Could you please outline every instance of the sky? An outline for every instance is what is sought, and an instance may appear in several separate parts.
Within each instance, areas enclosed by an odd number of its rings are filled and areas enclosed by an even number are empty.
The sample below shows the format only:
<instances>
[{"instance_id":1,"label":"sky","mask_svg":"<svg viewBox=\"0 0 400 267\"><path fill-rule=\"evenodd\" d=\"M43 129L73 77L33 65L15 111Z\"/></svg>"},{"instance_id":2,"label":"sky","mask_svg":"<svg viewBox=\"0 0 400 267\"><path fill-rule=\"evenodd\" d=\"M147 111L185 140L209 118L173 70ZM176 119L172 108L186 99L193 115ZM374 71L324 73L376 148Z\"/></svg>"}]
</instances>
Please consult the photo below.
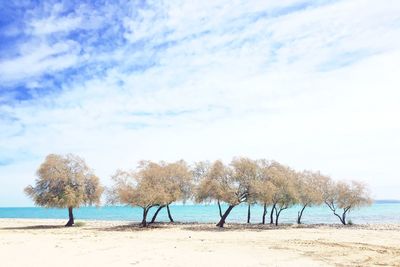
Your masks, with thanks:
<instances>
[{"instance_id":1,"label":"sky","mask_svg":"<svg viewBox=\"0 0 400 267\"><path fill-rule=\"evenodd\" d=\"M23 187L34 183L36 170L47 155L72 153L82 156L105 185L110 185L110 176L118 169L133 169L140 159L173 161L183 159L189 162L221 159L228 162L235 156L273 159L299 170L318 170L336 180L359 180L367 183L375 199L400 199L400 2L396 0L377 1L373 0L275 0L253 1L241 0L185 1L0 1L0 206L32 206L33 202L24 195Z\"/></svg>"}]
</instances>

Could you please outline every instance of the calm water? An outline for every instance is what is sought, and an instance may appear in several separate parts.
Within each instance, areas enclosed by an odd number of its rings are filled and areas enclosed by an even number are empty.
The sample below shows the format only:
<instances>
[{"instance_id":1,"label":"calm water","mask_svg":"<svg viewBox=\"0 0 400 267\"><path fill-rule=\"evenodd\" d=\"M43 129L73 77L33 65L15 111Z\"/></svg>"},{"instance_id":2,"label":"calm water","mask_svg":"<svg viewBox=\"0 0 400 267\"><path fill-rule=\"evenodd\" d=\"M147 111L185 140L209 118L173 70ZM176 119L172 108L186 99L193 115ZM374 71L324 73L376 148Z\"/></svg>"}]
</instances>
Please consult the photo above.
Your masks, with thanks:
<instances>
[{"instance_id":1,"label":"calm water","mask_svg":"<svg viewBox=\"0 0 400 267\"><path fill-rule=\"evenodd\" d=\"M369 223L400 223L400 203L376 203L369 207L351 211L348 217L356 224ZM142 208L122 207L113 207L83 207L75 210L74 214L77 220L81 219L100 220L114 220L141 221ZM217 205L213 204L205 205L172 205L170 210L175 221L188 222L217 222L219 218ZM66 219L68 214L66 209L50 209L35 207L30 208L0 208L0 218L34 218L57 219ZM303 223L339 223L339 221L326 206L307 208L304 213L303 218ZM247 205L241 205L234 208L228 218L226 222L246 222L247 214ZM282 212L280 218L280 222L285 223L296 223L297 213L299 207L294 207ZM253 205L251 210L252 212L251 221L254 223L259 223L262 215L262 206ZM159 213L158 219L162 221L168 221L166 208ZM155 209L148 215L150 219Z\"/></svg>"}]
</instances>

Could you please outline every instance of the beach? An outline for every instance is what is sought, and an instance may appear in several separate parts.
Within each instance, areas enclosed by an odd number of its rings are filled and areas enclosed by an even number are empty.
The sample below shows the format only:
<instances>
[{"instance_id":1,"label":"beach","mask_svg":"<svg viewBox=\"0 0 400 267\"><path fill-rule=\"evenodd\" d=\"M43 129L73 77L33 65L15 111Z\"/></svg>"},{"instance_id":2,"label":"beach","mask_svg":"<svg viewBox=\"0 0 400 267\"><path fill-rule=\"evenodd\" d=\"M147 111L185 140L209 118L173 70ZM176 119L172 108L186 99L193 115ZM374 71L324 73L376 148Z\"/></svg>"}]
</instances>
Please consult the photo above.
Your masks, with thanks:
<instances>
[{"instance_id":1,"label":"beach","mask_svg":"<svg viewBox=\"0 0 400 267\"><path fill-rule=\"evenodd\" d=\"M332 225L310 225L306 226L284 225L277 228L269 225L259 225L227 224L225 229L218 229L212 224L198 224L194 223L180 224L157 224L145 229L124 221L81 221L83 226L67 228L63 227L65 220L43 219L0 219L0 250L2 266L400 266L400 224L383 224L348 226Z\"/></svg>"}]
</instances>

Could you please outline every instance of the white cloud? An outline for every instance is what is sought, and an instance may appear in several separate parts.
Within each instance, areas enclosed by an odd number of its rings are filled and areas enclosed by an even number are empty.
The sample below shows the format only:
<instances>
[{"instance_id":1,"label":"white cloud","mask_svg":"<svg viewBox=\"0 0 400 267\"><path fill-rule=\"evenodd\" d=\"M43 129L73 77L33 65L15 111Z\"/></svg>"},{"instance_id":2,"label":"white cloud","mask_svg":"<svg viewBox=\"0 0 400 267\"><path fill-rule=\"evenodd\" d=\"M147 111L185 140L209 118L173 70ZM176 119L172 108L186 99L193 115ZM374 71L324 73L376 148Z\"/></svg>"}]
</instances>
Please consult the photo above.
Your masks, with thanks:
<instances>
[{"instance_id":1,"label":"white cloud","mask_svg":"<svg viewBox=\"0 0 400 267\"><path fill-rule=\"evenodd\" d=\"M39 88L44 81L33 79L45 73L56 73L62 69L91 64L95 69L107 65L100 76L92 69L94 75L65 81L60 92L11 105L0 106L0 112L16 119L1 124L1 146L14 161L12 166L0 167L0 188L5 188L6 176L15 177L14 188L23 187L30 181L39 162L48 153L76 153L84 156L107 184L109 175L116 169L133 167L138 159L169 160L184 158L190 161L221 158L227 160L236 155L273 158L299 169L307 168L318 169L338 179L358 179L369 182L376 198L400 198L400 194L391 188L400 187L395 161L400 150L400 127L396 121L400 108L396 102L400 97L398 89L400 63L400 5L393 0L384 5L375 1L355 0L351 1L320 2L302 8L299 1L235 1L201 1L194 3L155 3L139 11L132 9L131 15L121 14L122 28L112 28L112 34L119 34L129 42L116 45L109 52L101 50L91 42L87 45L63 37L55 43L48 44L51 33L76 29L75 21L86 21L88 14L76 12L72 18L61 18L53 12L50 21L55 21L52 26L34 34L47 35L37 48L26 49L22 56L0 63L3 80L29 80L31 88ZM116 17L116 9L109 8L101 16ZM88 57L81 59L79 54L82 49L88 52ZM21 197L21 204L29 202ZM29 157L21 157L24 151Z\"/></svg>"}]
</instances>

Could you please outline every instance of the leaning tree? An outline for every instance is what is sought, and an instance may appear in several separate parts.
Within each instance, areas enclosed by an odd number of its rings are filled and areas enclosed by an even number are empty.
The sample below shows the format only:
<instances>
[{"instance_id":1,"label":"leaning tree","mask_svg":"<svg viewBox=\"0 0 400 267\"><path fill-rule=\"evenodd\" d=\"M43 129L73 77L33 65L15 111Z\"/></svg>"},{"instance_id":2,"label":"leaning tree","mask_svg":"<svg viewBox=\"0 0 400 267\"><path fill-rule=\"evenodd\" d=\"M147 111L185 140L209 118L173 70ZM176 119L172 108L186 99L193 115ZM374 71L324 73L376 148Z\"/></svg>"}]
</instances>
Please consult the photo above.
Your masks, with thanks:
<instances>
[{"instance_id":1,"label":"leaning tree","mask_svg":"<svg viewBox=\"0 0 400 267\"><path fill-rule=\"evenodd\" d=\"M266 160L261 160L259 164L260 166L260 174L259 178L255 181L252 194L258 203L263 206L262 220L262 224L265 224L267 212L267 208L268 206L273 204L273 196L275 195L276 189L269 176L268 173L269 162L265 161Z\"/></svg>"},{"instance_id":2,"label":"leaning tree","mask_svg":"<svg viewBox=\"0 0 400 267\"><path fill-rule=\"evenodd\" d=\"M202 202L207 202L216 201L217 203L220 219L223 216L221 204L221 200L223 193L219 184L218 180L227 174L228 168L220 161L216 161L213 163L206 161L201 161L195 163L192 170L194 187L194 194L195 202L199 203Z\"/></svg>"},{"instance_id":3,"label":"leaning tree","mask_svg":"<svg viewBox=\"0 0 400 267\"><path fill-rule=\"evenodd\" d=\"M275 225L278 225L281 212L287 209L297 203L297 194L295 182L295 172L288 167L277 162L272 162L268 169L268 175L270 180L274 186L274 191L272 197L271 224L273 224L273 217L275 211Z\"/></svg>"},{"instance_id":4,"label":"leaning tree","mask_svg":"<svg viewBox=\"0 0 400 267\"><path fill-rule=\"evenodd\" d=\"M49 154L46 158L37 171L37 178L34 186L29 186L25 188L26 194L31 197L36 205L46 207L67 208L69 213L69 220L65 226L68 227L74 225L73 209L85 205L99 204L101 195L103 191L103 187L99 184L99 179L87 165L83 159L75 155L70 154L63 156L64 155Z\"/></svg>"},{"instance_id":5,"label":"leaning tree","mask_svg":"<svg viewBox=\"0 0 400 267\"><path fill-rule=\"evenodd\" d=\"M328 179L324 187L324 201L325 203L337 218L338 217L343 226L347 224L347 214L353 209L365 206L371 205L372 201L369 191L365 184L356 181L352 181L349 183L341 181L337 182Z\"/></svg>"},{"instance_id":6,"label":"leaning tree","mask_svg":"<svg viewBox=\"0 0 400 267\"><path fill-rule=\"evenodd\" d=\"M127 171L117 170L115 174L111 177L114 182L112 187L108 189L108 194L107 202L111 204L115 204L117 203L140 207L143 209L143 213L141 225L146 228L147 224L147 216L150 209L161 205L161 203L167 203L168 197L163 185L160 181L160 174L162 171L158 165L148 161L140 161L138 168L134 171Z\"/></svg>"},{"instance_id":7,"label":"leaning tree","mask_svg":"<svg viewBox=\"0 0 400 267\"><path fill-rule=\"evenodd\" d=\"M236 180L241 182L249 190L246 201L247 203L247 223L250 223L251 215L251 205L256 203L255 185L256 181L260 180L262 175L261 174L261 169L257 160L253 160L249 158L245 157L239 157L232 160L231 165L233 168L233 175L236 176Z\"/></svg>"},{"instance_id":8,"label":"leaning tree","mask_svg":"<svg viewBox=\"0 0 400 267\"><path fill-rule=\"evenodd\" d=\"M164 193L162 193L166 195L165 203L159 203L158 209L157 209L152 218L151 223L154 223L156 219L158 214L162 209L166 207L168 215L170 222L174 222L171 213L170 208L170 204L174 202L179 201L185 202L186 200L190 198L192 191L192 173L189 168L186 162L182 160L176 162L170 163L161 162L157 164L158 163L151 163L151 166L158 169L158 177L159 181L163 188Z\"/></svg>"},{"instance_id":9,"label":"leaning tree","mask_svg":"<svg viewBox=\"0 0 400 267\"><path fill-rule=\"evenodd\" d=\"M301 224L301 220L304 212L307 207L315 206L319 206L324 203L323 198L322 185L329 177L323 176L320 172L305 171L296 174L296 178L295 184L296 182L298 204L300 205L300 210L298 211L297 222L299 224Z\"/></svg>"},{"instance_id":10,"label":"leaning tree","mask_svg":"<svg viewBox=\"0 0 400 267\"><path fill-rule=\"evenodd\" d=\"M199 184L196 191L196 201L201 202L213 200L224 202L228 204L228 207L222 215L217 225L219 227L223 227L228 216L234 207L240 204L248 201L253 183L252 176L242 175L243 174L238 168L239 165L234 163L240 159L233 159L231 166L226 166L220 161L215 161L209 169L209 173L203 177L203 179Z\"/></svg>"}]
</instances>

